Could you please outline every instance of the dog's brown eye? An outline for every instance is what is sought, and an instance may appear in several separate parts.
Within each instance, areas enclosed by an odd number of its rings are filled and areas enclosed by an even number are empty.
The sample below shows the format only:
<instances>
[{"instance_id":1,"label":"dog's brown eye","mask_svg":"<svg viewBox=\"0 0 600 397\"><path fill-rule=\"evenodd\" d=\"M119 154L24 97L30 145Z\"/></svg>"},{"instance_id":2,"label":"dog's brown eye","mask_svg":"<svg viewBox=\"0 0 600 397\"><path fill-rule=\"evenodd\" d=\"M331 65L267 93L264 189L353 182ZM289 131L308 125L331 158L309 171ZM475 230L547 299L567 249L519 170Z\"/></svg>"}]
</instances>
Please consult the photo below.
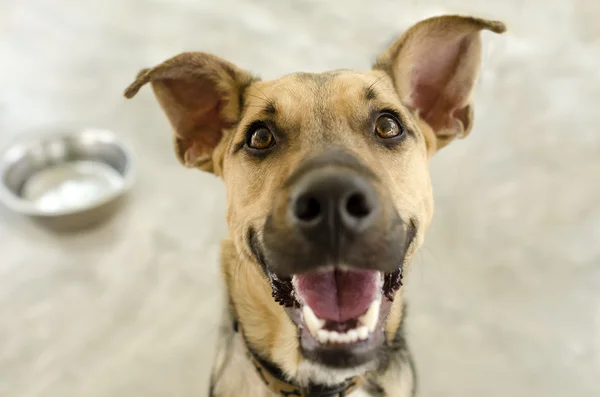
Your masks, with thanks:
<instances>
[{"instance_id":1,"label":"dog's brown eye","mask_svg":"<svg viewBox=\"0 0 600 397\"><path fill-rule=\"evenodd\" d=\"M270 130L265 127L259 127L253 131L250 135L248 139L247 144L250 148L258 150L262 150L267 149L273 146L276 140Z\"/></svg>"},{"instance_id":2,"label":"dog's brown eye","mask_svg":"<svg viewBox=\"0 0 600 397\"><path fill-rule=\"evenodd\" d=\"M402 129L396 120L392 116L388 115L380 115L376 121L375 126L375 131L379 137L386 139L396 137L402 133Z\"/></svg>"}]
</instances>

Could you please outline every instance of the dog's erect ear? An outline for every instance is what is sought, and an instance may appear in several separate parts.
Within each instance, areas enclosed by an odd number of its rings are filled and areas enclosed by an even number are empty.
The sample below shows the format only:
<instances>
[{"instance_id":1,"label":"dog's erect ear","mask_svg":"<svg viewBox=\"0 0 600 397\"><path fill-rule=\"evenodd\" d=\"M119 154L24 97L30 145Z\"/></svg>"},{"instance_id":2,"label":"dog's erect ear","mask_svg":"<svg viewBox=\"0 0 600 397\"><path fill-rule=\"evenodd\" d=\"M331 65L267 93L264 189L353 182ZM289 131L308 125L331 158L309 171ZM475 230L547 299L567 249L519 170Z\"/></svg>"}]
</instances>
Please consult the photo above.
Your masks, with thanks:
<instances>
[{"instance_id":1,"label":"dog's erect ear","mask_svg":"<svg viewBox=\"0 0 600 397\"><path fill-rule=\"evenodd\" d=\"M213 55L205 53L183 53L151 69L140 71L135 82L126 89L125 94L127 98L133 97L143 85L150 82L157 99L173 127L175 135L175 148L178 159L187 167L196 167L209 172L214 172L213 152L223 137L224 130L233 126L239 121L241 109L240 98L243 91L254 79L251 74L240 69L228 62Z\"/></svg>"},{"instance_id":2,"label":"dog's erect ear","mask_svg":"<svg viewBox=\"0 0 600 397\"><path fill-rule=\"evenodd\" d=\"M479 71L481 59L481 46L480 31L485 29L498 33L505 32L505 25L500 22L460 16L449 15L427 19L416 24L407 31L379 57L373 69L385 70L392 78L397 91L404 105L411 109L418 117L429 125L435 135L435 150L445 146L454 138L466 136L472 127L473 112L471 102L471 96Z\"/></svg>"}]
</instances>

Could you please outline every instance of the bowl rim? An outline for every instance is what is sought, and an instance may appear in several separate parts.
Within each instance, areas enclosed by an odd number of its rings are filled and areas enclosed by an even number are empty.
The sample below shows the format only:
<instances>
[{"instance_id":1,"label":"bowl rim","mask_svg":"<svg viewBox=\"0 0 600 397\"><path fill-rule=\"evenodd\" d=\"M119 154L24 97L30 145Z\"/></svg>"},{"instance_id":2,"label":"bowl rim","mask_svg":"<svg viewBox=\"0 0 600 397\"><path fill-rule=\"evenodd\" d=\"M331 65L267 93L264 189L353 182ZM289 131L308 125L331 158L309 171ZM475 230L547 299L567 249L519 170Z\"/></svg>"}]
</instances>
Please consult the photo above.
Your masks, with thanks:
<instances>
[{"instance_id":1,"label":"bowl rim","mask_svg":"<svg viewBox=\"0 0 600 397\"><path fill-rule=\"evenodd\" d=\"M22 139L18 139L0 152L0 201L8 208L14 212L26 215L40 217L56 217L83 213L103 206L117 199L131 189L135 176L134 154L130 145L110 130L101 128L69 128L60 130L56 129L46 133L29 136ZM47 211L39 209L28 200L23 199L8 188L4 181L4 177L9 168L26 153L42 141L48 142L73 138L79 139L79 138L87 136L114 144L124 153L126 162L122 175L123 179L123 184L101 198L81 207L60 209Z\"/></svg>"}]
</instances>

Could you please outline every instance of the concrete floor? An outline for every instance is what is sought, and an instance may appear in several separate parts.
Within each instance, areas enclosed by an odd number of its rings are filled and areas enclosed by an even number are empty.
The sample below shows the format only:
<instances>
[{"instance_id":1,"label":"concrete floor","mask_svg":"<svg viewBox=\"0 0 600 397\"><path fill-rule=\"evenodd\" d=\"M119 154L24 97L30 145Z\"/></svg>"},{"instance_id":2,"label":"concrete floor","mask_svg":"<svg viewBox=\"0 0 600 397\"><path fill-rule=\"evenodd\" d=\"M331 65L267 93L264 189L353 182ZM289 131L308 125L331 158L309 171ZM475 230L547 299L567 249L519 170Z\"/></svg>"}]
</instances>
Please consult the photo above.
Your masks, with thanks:
<instances>
[{"instance_id":1,"label":"concrete floor","mask_svg":"<svg viewBox=\"0 0 600 397\"><path fill-rule=\"evenodd\" d=\"M432 1L402 0L370 2L355 0L306 1L110 0L3 0L0 4L0 145L47 126L100 126L115 130L134 146L138 160L138 179L125 210L104 226L78 235L56 235L0 207L0 397L205 396L212 355L217 310L220 300L217 261L219 240L225 233L222 184L213 177L179 167L172 152L169 129L149 90L127 103L120 94L141 67L151 66L186 49L213 52L268 78L295 71L319 71L337 67L366 68L391 37L419 18L443 12L473 13L506 21L510 30L504 37L486 35L483 77L476 94L476 126L470 138L442 151L432 163L437 213L424 247L406 283L410 298L409 333L420 374L421 396L554 397L600 396L600 24L600 3L596 0L507 0L503 1L445 0L441 8Z\"/></svg>"}]
</instances>

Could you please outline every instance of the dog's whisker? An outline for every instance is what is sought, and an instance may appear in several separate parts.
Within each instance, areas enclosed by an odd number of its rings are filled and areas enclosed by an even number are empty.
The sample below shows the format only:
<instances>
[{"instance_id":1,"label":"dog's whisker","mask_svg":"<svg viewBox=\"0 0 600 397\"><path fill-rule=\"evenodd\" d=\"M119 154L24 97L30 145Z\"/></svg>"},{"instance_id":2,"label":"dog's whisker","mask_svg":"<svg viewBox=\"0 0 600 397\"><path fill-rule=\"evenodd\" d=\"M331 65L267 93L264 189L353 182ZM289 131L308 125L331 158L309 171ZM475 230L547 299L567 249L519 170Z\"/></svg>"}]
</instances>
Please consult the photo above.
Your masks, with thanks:
<instances>
[{"instance_id":1,"label":"dog's whisker","mask_svg":"<svg viewBox=\"0 0 600 397\"><path fill-rule=\"evenodd\" d=\"M265 108L264 107L263 105L248 105L247 104L246 109L252 108L261 109L261 110ZM262 98L259 99L263 100Z\"/></svg>"},{"instance_id":2,"label":"dog's whisker","mask_svg":"<svg viewBox=\"0 0 600 397\"><path fill-rule=\"evenodd\" d=\"M394 87L378 87L378 90L382 92L386 92L397 93L397 92ZM378 82L380 81L379 79Z\"/></svg>"},{"instance_id":3,"label":"dog's whisker","mask_svg":"<svg viewBox=\"0 0 600 397\"><path fill-rule=\"evenodd\" d=\"M385 77L385 75L383 75L381 76L372 83L368 88L369 90L371 89Z\"/></svg>"},{"instance_id":4,"label":"dog's whisker","mask_svg":"<svg viewBox=\"0 0 600 397\"><path fill-rule=\"evenodd\" d=\"M272 101L259 87L255 87L264 97L264 99L268 102L272 102Z\"/></svg>"},{"instance_id":5,"label":"dog's whisker","mask_svg":"<svg viewBox=\"0 0 600 397\"><path fill-rule=\"evenodd\" d=\"M266 99L259 96L247 93L246 95L249 97L252 97L260 100L266 102L264 103L269 103L268 97L267 99Z\"/></svg>"}]
</instances>

